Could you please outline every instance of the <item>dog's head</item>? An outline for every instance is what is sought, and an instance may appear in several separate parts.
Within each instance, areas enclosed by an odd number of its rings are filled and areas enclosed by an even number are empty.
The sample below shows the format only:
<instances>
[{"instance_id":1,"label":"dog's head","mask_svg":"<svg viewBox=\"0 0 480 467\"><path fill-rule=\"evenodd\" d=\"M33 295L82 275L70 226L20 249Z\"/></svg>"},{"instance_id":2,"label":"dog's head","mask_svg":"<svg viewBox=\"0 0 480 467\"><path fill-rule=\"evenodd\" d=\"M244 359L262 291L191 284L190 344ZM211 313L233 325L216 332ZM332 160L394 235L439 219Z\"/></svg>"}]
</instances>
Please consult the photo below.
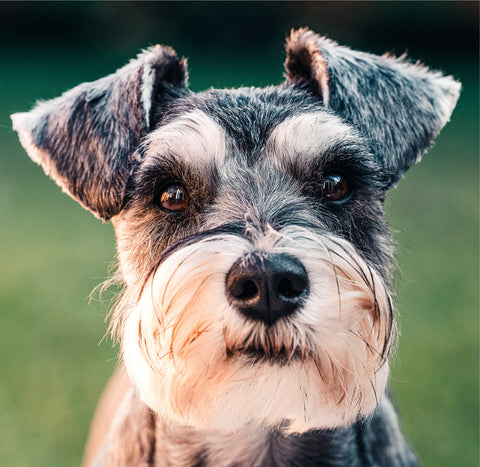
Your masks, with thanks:
<instances>
[{"instance_id":1,"label":"dog's head","mask_svg":"<svg viewBox=\"0 0 480 467\"><path fill-rule=\"evenodd\" d=\"M384 219L384 195L423 154L449 118L460 92L458 82L401 59L355 52L304 29L293 32L287 41L286 82L266 89L211 90L196 94L188 91L186 63L169 48L153 46L111 76L76 87L54 100L38 104L30 113L13 115L14 125L26 150L64 190L103 220L112 219L117 235L120 270L127 289L113 315L113 326L121 340L125 365L143 400L162 416L203 429L233 430L253 422L297 431L346 425L371 413L385 388L395 326L389 290L392 255L391 237Z\"/></svg>"}]
</instances>

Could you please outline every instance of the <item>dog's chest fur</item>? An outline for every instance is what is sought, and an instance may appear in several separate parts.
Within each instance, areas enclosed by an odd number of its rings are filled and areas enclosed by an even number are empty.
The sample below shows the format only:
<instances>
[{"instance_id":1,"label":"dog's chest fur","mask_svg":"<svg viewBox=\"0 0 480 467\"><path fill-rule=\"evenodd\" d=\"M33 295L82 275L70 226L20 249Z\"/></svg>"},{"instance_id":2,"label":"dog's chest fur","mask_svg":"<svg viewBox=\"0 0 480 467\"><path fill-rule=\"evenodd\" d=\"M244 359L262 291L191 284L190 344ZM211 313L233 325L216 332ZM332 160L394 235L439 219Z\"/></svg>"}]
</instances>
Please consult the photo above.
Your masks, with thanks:
<instances>
[{"instance_id":1,"label":"dog's chest fur","mask_svg":"<svg viewBox=\"0 0 480 467\"><path fill-rule=\"evenodd\" d=\"M293 467L340 466L363 467L416 465L416 460L400 432L396 415L388 399L382 400L374 416L369 421L339 430L314 431L301 435L286 436L275 430L268 429L252 430L248 429L234 435L205 434L186 427L179 428L161 420L131 392L126 397L117 415L108 445L99 457L95 466L113 467L117 466L186 467L267 467L286 466ZM391 446L386 451L384 446Z\"/></svg>"}]
</instances>

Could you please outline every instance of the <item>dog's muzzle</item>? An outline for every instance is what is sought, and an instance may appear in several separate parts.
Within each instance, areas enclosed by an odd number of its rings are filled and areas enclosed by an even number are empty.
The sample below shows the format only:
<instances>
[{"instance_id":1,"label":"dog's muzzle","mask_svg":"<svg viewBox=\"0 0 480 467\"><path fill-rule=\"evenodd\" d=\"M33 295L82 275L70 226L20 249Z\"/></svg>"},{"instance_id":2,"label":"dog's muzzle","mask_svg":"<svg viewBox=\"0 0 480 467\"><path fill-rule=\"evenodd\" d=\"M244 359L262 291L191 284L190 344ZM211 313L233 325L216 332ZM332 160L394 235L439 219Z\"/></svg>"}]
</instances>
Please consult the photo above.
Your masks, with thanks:
<instances>
[{"instance_id":1,"label":"dog's muzzle","mask_svg":"<svg viewBox=\"0 0 480 467\"><path fill-rule=\"evenodd\" d=\"M293 314L305 300L309 292L309 284L307 272L302 264L296 257L286 254L263 254L256 252L241 258L235 263L227 274L226 285L226 292L229 302L243 315L254 320L259 320L269 325L273 324L280 318Z\"/></svg>"},{"instance_id":2,"label":"dog's muzzle","mask_svg":"<svg viewBox=\"0 0 480 467\"><path fill-rule=\"evenodd\" d=\"M277 231L272 229L253 239L230 233L217 233L193 237L171 248L145 283L139 294L124 297L125 303L122 350L127 370L145 403L162 416L198 428L231 432L253 423L269 426L284 426L293 432L344 426L368 415L374 410L385 387L388 375L388 358L395 330L393 313L387 284L374 268L368 264L350 243L335 236L293 226Z\"/></svg>"}]
</instances>

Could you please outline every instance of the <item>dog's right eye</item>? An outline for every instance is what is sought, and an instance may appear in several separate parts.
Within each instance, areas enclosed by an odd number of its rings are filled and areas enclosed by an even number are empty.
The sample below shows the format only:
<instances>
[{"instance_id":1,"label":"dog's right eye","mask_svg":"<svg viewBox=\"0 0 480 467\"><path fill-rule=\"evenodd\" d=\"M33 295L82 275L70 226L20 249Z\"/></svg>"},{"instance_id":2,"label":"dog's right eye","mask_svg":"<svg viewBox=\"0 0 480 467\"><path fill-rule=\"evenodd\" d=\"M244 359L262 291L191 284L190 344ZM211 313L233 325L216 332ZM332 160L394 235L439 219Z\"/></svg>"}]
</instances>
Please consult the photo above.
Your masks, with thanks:
<instances>
[{"instance_id":1,"label":"dog's right eye","mask_svg":"<svg viewBox=\"0 0 480 467\"><path fill-rule=\"evenodd\" d=\"M172 183L165 185L158 191L158 195L156 196L155 201L158 206L167 211L179 211L183 210L188 206L190 199L189 193L185 187L181 184L177 182L178 183Z\"/></svg>"}]
</instances>

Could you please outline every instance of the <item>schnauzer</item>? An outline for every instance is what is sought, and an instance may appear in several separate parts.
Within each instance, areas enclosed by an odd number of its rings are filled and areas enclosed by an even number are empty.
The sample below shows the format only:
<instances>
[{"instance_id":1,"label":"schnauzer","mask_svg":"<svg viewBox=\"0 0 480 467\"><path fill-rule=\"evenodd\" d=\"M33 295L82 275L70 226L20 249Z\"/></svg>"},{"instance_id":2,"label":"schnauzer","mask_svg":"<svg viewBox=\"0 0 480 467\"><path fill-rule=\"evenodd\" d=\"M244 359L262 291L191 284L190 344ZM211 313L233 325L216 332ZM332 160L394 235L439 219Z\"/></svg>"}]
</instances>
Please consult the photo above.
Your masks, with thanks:
<instances>
[{"instance_id":1,"label":"schnauzer","mask_svg":"<svg viewBox=\"0 0 480 467\"><path fill-rule=\"evenodd\" d=\"M307 29L293 30L286 43L286 81L278 86L192 92L187 87L187 66L170 47L153 46L110 76L78 86L55 99L38 104L32 111L11 116L25 150L66 192L101 219L113 222L118 246L119 272L125 288L112 314L111 329L120 340L124 375L117 375L99 409L87 461L98 466L417 466L417 459L401 433L395 413L385 391L396 328L390 290L394 246L384 216L385 194L425 152L450 117L459 95L460 83L405 59L352 51Z\"/></svg>"}]
</instances>

